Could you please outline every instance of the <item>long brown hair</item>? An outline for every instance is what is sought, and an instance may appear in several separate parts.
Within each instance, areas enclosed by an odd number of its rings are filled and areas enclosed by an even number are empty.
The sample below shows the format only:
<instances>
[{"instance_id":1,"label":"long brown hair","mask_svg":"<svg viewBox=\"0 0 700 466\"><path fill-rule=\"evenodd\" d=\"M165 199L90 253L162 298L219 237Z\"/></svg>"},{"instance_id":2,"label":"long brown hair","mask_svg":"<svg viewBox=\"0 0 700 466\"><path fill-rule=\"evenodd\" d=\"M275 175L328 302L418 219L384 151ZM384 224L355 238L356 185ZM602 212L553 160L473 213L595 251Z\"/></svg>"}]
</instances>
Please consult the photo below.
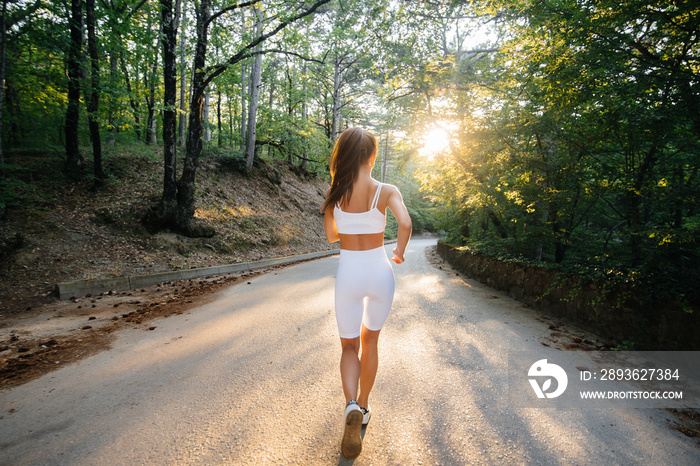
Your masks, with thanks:
<instances>
[{"instance_id":1,"label":"long brown hair","mask_svg":"<svg viewBox=\"0 0 700 466\"><path fill-rule=\"evenodd\" d=\"M359 175L359 167L376 153L377 145L376 139L373 134L358 127L352 127L347 129L341 134L336 142L332 155L330 165L330 171L332 178L331 187L322 208L322 213L338 204L342 204L351 198L353 186Z\"/></svg>"}]
</instances>

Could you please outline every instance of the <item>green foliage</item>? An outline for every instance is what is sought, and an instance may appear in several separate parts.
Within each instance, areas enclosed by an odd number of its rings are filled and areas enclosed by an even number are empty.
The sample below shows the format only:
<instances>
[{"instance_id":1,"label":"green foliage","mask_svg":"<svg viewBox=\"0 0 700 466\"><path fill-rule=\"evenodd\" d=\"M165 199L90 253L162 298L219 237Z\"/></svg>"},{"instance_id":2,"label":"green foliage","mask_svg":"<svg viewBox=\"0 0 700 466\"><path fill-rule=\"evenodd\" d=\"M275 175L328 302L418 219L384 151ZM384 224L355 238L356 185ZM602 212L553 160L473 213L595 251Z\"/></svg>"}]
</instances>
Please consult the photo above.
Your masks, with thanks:
<instances>
[{"instance_id":1,"label":"green foliage","mask_svg":"<svg viewBox=\"0 0 700 466\"><path fill-rule=\"evenodd\" d=\"M449 240L498 256L558 265L564 271L584 274L588 280L626 281L649 309L658 301L679 301L687 309L700 307L700 254L697 206L700 202L700 77L694 58L700 51L697 43L699 7L661 2L585 2L570 0L555 2L522 2L506 0L488 3L492 12L503 11L507 20L498 53L482 60L457 59L450 74L446 57L434 57L432 69L426 63L416 68L414 87L427 96L440 96L441 124L451 129L451 147L427 158L420 176L423 187L436 205L444 206L437 219ZM416 116L417 127L431 123L429 118ZM404 105L417 105L413 95Z\"/></svg>"},{"instance_id":2,"label":"green foliage","mask_svg":"<svg viewBox=\"0 0 700 466\"><path fill-rule=\"evenodd\" d=\"M614 351L632 351L636 348L636 344L635 340L630 338L631 339L626 339L621 343L611 348Z\"/></svg>"},{"instance_id":3,"label":"green foliage","mask_svg":"<svg viewBox=\"0 0 700 466\"><path fill-rule=\"evenodd\" d=\"M217 161L223 169L234 172L241 173L247 173L247 163L245 154L238 151L231 151L227 154L218 154Z\"/></svg>"},{"instance_id":4,"label":"green foliage","mask_svg":"<svg viewBox=\"0 0 700 466\"><path fill-rule=\"evenodd\" d=\"M273 157L284 159L294 164L300 164L303 160L307 162L306 170L310 172L326 172L330 157L328 149L330 142L324 133L317 126L294 115L267 107L261 107L256 139L264 146Z\"/></svg>"},{"instance_id":5,"label":"green foliage","mask_svg":"<svg viewBox=\"0 0 700 466\"><path fill-rule=\"evenodd\" d=\"M32 191L32 186L20 180L12 178L0 178L0 212L4 212L7 207L15 207L21 205L21 201L31 196L23 193ZM5 166L0 167L0 168L4 169L8 168Z\"/></svg>"},{"instance_id":6,"label":"green foliage","mask_svg":"<svg viewBox=\"0 0 700 466\"><path fill-rule=\"evenodd\" d=\"M0 214L4 213L7 208L14 208L22 206L26 206L30 203L36 203L40 204L48 202L54 202L54 200L44 194L38 185L24 180L32 177L29 173L35 170L30 167L19 167L15 165L0 165L0 172L5 175L0 177Z\"/></svg>"}]
</instances>

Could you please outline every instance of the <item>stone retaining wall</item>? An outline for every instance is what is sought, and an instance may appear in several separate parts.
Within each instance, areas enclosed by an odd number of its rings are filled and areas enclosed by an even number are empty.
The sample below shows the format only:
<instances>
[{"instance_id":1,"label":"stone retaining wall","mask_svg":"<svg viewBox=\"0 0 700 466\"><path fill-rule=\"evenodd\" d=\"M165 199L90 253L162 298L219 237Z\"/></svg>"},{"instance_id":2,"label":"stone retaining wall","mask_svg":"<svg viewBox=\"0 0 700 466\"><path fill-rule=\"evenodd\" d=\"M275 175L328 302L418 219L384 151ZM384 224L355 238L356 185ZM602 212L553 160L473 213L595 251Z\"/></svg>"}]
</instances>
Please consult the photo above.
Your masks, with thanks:
<instances>
[{"instance_id":1,"label":"stone retaining wall","mask_svg":"<svg viewBox=\"0 0 700 466\"><path fill-rule=\"evenodd\" d=\"M512 297L549 315L564 319L605 338L619 342L634 341L634 349L663 350L700 350L700 312L687 313L676 303L662 303L652 309L648 306L643 306L633 298L620 298L629 294L621 285L606 289L597 283L583 283L576 277L560 277L559 272L534 265L500 260L467 251L445 243L438 242L438 253L456 269L473 278L493 288L507 292Z\"/></svg>"},{"instance_id":2,"label":"stone retaining wall","mask_svg":"<svg viewBox=\"0 0 700 466\"><path fill-rule=\"evenodd\" d=\"M200 268L178 270L144 275L105 278L77 281L57 284L56 289L59 299L63 300L107 291L122 291L145 287L168 281L183 280L246 271L250 271L268 267L286 265L333 255L338 253L338 249L332 249L316 252L258 261Z\"/></svg>"}]
</instances>

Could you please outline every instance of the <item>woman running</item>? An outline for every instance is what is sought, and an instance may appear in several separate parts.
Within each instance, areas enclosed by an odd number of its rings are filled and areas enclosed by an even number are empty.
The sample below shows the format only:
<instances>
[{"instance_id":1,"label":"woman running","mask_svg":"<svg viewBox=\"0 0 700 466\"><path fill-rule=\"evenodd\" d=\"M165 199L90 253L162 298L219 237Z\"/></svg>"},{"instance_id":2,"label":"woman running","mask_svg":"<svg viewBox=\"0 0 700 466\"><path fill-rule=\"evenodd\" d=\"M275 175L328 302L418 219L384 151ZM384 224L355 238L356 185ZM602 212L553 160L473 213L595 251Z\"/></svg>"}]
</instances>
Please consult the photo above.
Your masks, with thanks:
<instances>
[{"instance_id":1,"label":"woman running","mask_svg":"<svg viewBox=\"0 0 700 466\"><path fill-rule=\"evenodd\" d=\"M340 368L342 384L347 404L344 415L344 430L341 447L342 455L348 459L356 458L362 450L361 428L369 422L371 412L368 398L375 380L378 364L377 344L380 331L390 311L395 285L393 270L386 255L383 243L387 206L399 224L397 241L391 260L398 264L403 264L405 251L412 232L412 223L400 193L395 186L379 183L370 176L377 154L376 138L370 133L356 127L345 130L337 140L330 163L332 182L323 207L325 232L330 244L340 240L340 255L335 287L335 309L342 349Z\"/></svg>"}]
</instances>

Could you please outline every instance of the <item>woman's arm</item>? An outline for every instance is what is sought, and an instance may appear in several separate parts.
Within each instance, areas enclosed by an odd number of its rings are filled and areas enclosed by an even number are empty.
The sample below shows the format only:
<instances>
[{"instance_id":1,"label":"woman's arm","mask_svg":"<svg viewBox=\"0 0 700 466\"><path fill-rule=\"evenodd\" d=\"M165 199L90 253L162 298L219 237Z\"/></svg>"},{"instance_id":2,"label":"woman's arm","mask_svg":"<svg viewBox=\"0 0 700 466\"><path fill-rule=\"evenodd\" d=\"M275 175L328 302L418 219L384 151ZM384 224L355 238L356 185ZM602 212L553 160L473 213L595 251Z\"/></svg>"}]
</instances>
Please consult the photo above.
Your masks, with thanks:
<instances>
[{"instance_id":1,"label":"woman's arm","mask_svg":"<svg viewBox=\"0 0 700 466\"><path fill-rule=\"evenodd\" d=\"M397 244L393 250L394 256L391 260L398 264L404 263L405 259L404 254L412 233L412 222L400 193L397 188L392 186L392 190L387 201L387 206L391 211L398 223Z\"/></svg>"},{"instance_id":2,"label":"woman's arm","mask_svg":"<svg viewBox=\"0 0 700 466\"><path fill-rule=\"evenodd\" d=\"M340 240L338 232L333 213L333 209L327 209L324 215L324 227L326 236L329 243L334 243Z\"/></svg>"}]
</instances>

